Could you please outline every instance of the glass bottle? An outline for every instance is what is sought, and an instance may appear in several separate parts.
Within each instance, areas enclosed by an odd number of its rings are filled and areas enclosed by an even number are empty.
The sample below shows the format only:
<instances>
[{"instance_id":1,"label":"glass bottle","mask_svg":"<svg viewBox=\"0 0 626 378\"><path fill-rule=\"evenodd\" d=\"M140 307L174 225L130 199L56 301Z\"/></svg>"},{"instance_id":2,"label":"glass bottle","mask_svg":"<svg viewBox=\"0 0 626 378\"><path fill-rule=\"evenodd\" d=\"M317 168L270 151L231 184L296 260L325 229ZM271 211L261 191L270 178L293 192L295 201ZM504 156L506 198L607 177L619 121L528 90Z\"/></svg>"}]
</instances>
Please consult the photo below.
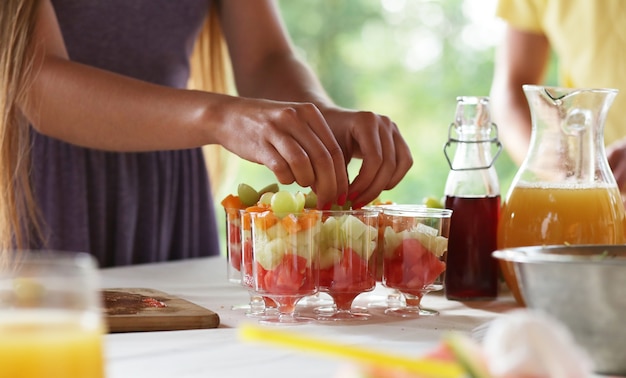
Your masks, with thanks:
<instances>
[{"instance_id":1,"label":"glass bottle","mask_svg":"<svg viewBox=\"0 0 626 378\"><path fill-rule=\"evenodd\" d=\"M502 207L498 236L498 248L503 248L532 245L597 244L624 244L624 207L617 185L606 158L603 133L606 114L617 93L614 89L575 89L524 85L523 89L529 104L532 124L531 142L528 153L515 176ZM516 282L515 273L510 264L500 262L502 272L507 283L519 304L525 304Z\"/></svg>"},{"instance_id":2,"label":"glass bottle","mask_svg":"<svg viewBox=\"0 0 626 378\"><path fill-rule=\"evenodd\" d=\"M445 294L448 299L457 300L485 300L497 297L498 291L498 263L491 255L497 246L497 230L500 207L500 190L498 178L494 163L502 148L497 136L497 127L491 120L489 97L457 97L455 122L450 125L448 141L443 150L451 169L446 182L445 191L445 207L453 210L449 236L445 282ZM448 149L455 147L454 158L450 159Z\"/></svg>"}]
</instances>

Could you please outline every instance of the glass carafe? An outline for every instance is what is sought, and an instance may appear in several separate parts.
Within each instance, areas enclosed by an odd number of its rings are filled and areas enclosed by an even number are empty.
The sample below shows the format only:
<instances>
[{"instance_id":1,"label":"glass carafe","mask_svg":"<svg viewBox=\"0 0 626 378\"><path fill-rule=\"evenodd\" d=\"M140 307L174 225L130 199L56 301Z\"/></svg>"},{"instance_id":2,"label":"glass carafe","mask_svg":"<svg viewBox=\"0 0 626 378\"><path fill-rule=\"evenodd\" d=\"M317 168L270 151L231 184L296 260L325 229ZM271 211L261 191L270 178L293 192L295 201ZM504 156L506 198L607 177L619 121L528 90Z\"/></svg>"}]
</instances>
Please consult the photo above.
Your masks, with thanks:
<instances>
[{"instance_id":1,"label":"glass carafe","mask_svg":"<svg viewBox=\"0 0 626 378\"><path fill-rule=\"evenodd\" d=\"M615 89L574 89L525 85L523 88L530 108L532 127L531 141L528 153L520 167L503 202L498 232L498 248L534 245L595 244L624 244L624 207L616 182L608 164L605 152L603 133L606 114L617 93ZM514 270L511 265L501 261L502 274L518 303L525 304L517 286Z\"/></svg>"}]
</instances>

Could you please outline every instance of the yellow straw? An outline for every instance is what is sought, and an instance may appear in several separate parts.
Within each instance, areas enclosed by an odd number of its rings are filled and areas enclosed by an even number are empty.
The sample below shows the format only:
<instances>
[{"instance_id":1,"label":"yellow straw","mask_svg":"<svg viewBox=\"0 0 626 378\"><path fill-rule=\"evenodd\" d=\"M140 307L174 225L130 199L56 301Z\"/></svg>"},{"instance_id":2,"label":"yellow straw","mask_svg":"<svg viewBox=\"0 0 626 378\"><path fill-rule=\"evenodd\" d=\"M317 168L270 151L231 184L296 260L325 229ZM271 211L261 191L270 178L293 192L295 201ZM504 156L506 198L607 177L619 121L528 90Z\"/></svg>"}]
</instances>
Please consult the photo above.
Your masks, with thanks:
<instances>
[{"instance_id":1,"label":"yellow straw","mask_svg":"<svg viewBox=\"0 0 626 378\"><path fill-rule=\"evenodd\" d=\"M265 328L248 324L240 326L240 336L246 341L260 341L277 345L293 347L300 350L348 358L360 363L396 369L402 369L425 377L436 378L457 378L464 377L465 373L461 366L455 362L439 361L431 359L403 357L360 347L339 344L308 337L291 332Z\"/></svg>"}]
</instances>

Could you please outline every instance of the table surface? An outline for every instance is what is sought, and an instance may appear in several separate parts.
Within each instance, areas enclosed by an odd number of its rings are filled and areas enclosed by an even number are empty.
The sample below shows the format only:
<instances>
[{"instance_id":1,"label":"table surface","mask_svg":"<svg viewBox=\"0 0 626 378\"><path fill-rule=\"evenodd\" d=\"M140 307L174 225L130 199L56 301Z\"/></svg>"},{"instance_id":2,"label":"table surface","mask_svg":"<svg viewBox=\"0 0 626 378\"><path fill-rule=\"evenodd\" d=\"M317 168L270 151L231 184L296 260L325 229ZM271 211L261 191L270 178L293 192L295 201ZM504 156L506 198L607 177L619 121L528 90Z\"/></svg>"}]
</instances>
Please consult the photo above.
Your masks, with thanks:
<instances>
[{"instance_id":1,"label":"table surface","mask_svg":"<svg viewBox=\"0 0 626 378\"><path fill-rule=\"evenodd\" d=\"M226 275L226 260L222 256L201 259L102 269L102 284L103 288L124 287L151 288L178 296L216 312L220 318L220 326L216 329L110 334L106 335L107 378L214 377L333 377L348 361L330 356L309 353L264 343L249 342L240 339L237 327L245 322L256 323L255 319L245 316L245 310L233 310L231 306L245 304L249 297L244 287L228 282ZM470 333L473 329L516 307L514 300L509 296L488 302L466 302L448 301L440 294L430 293L423 300L424 306L438 310L440 315L407 319L386 315L378 308L370 309L371 318L366 321L325 322L279 328L349 345L359 345L411 356L422 355L437 345L444 333L451 331ZM373 292L361 294L354 302L359 305L383 302L389 290L379 286Z\"/></svg>"}]
</instances>

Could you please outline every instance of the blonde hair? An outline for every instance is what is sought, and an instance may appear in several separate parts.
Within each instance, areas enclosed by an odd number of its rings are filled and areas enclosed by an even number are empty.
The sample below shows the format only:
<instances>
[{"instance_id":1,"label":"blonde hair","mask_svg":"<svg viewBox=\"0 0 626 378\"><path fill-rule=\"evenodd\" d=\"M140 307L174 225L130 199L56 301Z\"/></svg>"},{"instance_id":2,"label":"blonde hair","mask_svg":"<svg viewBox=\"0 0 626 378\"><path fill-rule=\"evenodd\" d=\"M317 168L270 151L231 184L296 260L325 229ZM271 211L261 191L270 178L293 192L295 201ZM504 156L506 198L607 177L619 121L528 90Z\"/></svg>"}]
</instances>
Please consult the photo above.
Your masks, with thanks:
<instances>
[{"instance_id":1,"label":"blonde hair","mask_svg":"<svg viewBox=\"0 0 626 378\"><path fill-rule=\"evenodd\" d=\"M230 64L228 53L220 25L217 2L212 1L209 15L206 19L195 45L191 61L191 74L188 87L192 89L228 94L234 94ZM214 197L218 195L221 187L228 184L224 173L232 171L232 165L235 161L231 153L219 145L206 145L203 149L208 172L211 182L211 187Z\"/></svg>"},{"instance_id":2,"label":"blonde hair","mask_svg":"<svg viewBox=\"0 0 626 378\"><path fill-rule=\"evenodd\" d=\"M30 163L30 146L29 125L17 104L24 104L28 101L26 93L34 70L34 50L32 44L36 17L39 1L27 1L3 0L0 9L0 169L0 251L14 248L22 249L33 236L41 236L35 202L29 177Z\"/></svg>"}]
</instances>

